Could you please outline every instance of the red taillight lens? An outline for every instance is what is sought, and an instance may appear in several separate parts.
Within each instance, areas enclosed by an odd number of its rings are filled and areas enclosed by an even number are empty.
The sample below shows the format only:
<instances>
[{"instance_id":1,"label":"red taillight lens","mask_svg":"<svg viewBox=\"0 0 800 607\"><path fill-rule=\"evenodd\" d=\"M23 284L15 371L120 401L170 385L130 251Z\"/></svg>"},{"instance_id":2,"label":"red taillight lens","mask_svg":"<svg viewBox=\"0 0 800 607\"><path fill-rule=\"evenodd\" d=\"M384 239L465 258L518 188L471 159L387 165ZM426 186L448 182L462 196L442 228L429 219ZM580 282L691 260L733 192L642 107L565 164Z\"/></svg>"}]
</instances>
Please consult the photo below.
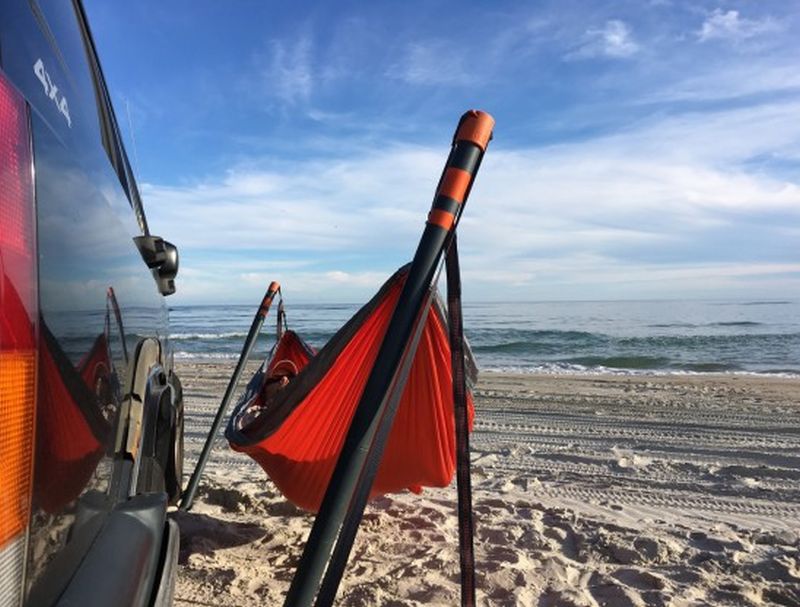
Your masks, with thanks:
<instances>
[{"instance_id":1,"label":"red taillight lens","mask_svg":"<svg viewBox=\"0 0 800 607\"><path fill-rule=\"evenodd\" d=\"M24 538L30 515L36 386L37 334L38 303L32 156L27 108L22 98L0 73L0 587L0 594L11 593L21 580Z\"/></svg>"}]
</instances>

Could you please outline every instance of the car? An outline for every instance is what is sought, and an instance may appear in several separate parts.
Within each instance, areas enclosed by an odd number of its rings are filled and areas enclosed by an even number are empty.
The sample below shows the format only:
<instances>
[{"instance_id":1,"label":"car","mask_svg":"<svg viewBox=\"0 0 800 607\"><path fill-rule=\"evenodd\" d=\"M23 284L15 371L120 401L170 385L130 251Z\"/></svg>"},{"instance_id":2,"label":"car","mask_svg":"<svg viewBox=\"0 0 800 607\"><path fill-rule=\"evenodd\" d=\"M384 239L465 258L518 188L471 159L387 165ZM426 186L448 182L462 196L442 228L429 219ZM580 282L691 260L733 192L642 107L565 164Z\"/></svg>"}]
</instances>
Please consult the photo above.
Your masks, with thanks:
<instances>
[{"instance_id":1,"label":"car","mask_svg":"<svg viewBox=\"0 0 800 607\"><path fill-rule=\"evenodd\" d=\"M136 180L127 156L81 0L7 0L0 3L0 607L68 605L171 605L177 563L179 532L170 512L181 496L183 445L183 399L180 381L173 367L165 296L174 292L178 263L178 248L150 231Z\"/></svg>"}]
</instances>

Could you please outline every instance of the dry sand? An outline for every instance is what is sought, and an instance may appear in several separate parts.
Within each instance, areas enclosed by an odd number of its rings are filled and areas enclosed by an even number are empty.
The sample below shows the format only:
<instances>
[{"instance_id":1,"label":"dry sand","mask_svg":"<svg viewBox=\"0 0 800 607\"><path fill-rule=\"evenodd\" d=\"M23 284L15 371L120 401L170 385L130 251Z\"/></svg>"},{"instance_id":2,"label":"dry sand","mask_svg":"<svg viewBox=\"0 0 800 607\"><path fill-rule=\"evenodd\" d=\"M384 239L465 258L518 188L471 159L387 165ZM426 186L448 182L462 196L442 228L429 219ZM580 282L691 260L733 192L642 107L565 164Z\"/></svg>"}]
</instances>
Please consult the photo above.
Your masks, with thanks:
<instances>
[{"instance_id":1,"label":"dry sand","mask_svg":"<svg viewBox=\"0 0 800 607\"><path fill-rule=\"evenodd\" d=\"M485 374L478 385L473 450L473 472L479 605L579 606L800 605L800 380L746 376L564 376ZM180 515L182 543L176 605L248 606L281 604L313 518L284 501L260 469L220 439L194 511ZM455 488L382 497L369 505L339 595L340 605L454 605L459 602ZM231 371L231 364L182 363L179 370L186 390L188 457L192 464Z\"/></svg>"}]
</instances>

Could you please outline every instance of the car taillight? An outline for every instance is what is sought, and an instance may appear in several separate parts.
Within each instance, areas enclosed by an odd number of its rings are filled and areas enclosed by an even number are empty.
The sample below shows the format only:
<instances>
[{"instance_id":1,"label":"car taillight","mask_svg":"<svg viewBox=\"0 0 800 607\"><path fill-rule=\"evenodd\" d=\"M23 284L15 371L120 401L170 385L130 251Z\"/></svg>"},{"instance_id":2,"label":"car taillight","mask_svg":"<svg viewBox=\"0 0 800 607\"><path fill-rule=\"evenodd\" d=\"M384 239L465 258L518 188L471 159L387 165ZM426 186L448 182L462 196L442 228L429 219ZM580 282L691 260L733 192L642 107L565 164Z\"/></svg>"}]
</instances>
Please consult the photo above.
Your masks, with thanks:
<instances>
[{"instance_id":1,"label":"car taillight","mask_svg":"<svg viewBox=\"0 0 800 607\"><path fill-rule=\"evenodd\" d=\"M19 605L22 594L26 531L29 523L32 485L37 362L37 328L38 322L37 275L32 157L28 113L23 98L0 73L0 606Z\"/></svg>"}]
</instances>

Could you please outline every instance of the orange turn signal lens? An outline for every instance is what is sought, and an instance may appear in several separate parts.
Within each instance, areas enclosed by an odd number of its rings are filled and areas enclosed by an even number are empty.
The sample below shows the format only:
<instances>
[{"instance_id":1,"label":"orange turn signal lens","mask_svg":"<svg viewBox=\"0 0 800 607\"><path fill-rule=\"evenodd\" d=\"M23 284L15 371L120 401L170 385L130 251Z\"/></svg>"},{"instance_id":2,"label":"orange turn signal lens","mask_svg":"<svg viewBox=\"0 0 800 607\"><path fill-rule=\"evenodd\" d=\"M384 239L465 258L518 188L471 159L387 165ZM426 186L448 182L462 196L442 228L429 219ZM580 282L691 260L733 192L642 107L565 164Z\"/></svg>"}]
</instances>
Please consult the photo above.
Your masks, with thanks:
<instances>
[{"instance_id":1,"label":"orange turn signal lens","mask_svg":"<svg viewBox=\"0 0 800 607\"><path fill-rule=\"evenodd\" d=\"M35 417L32 408L35 399L36 355L32 350L25 352L0 352L0 429L0 513L0 546L4 545L27 527L30 507L34 426Z\"/></svg>"}]
</instances>

